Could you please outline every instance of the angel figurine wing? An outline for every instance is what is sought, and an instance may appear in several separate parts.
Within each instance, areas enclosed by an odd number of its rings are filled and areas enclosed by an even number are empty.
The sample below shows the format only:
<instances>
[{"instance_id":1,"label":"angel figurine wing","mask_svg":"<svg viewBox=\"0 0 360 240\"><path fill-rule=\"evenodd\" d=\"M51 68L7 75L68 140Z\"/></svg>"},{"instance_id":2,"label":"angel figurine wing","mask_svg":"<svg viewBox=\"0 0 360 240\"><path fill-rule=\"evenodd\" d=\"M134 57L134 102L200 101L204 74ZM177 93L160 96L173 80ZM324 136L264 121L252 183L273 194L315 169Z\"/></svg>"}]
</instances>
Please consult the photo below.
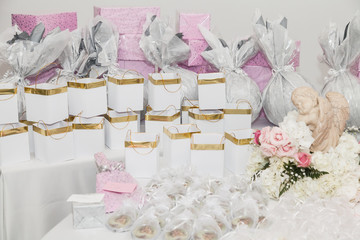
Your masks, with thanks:
<instances>
[{"instance_id":1,"label":"angel figurine wing","mask_svg":"<svg viewBox=\"0 0 360 240\"><path fill-rule=\"evenodd\" d=\"M350 115L349 104L347 100L342 94L335 92L327 92L326 97L331 104L333 109L334 115L334 124L336 128L339 132L339 137L342 134L346 126L346 122L349 118Z\"/></svg>"}]
</instances>

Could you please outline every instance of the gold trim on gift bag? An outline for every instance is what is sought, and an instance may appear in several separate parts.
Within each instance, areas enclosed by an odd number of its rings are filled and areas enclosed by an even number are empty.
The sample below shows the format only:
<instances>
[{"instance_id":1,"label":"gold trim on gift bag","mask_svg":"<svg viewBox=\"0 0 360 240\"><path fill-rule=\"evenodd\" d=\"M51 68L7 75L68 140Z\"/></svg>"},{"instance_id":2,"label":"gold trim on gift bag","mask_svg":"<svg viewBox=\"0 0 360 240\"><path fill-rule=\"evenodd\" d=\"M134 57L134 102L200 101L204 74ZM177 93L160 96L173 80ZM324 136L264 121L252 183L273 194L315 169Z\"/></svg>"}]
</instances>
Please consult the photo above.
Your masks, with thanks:
<instances>
[{"instance_id":1,"label":"gold trim on gift bag","mask_svg":"<svg viewBox=\"0 0 360 240\"><path fill-rule=\"evenodd\" d=\"M227 139L236 145L248 145L252 142L253 138L239 139L237 139L234 135L233 137L234 133L232 133L233 135L230 134L226 132L225 134L225 138Z\"/></svg>"},{"instance_id":2,"label":"gold trim on gift bag","mask_svg":"<svg viewBox=\"0 0 360 240\"><path fill-rule=\"evenodd\" d=\"M177 125L175 126L163 127L163 131L169 138L174 140L177 139L187 139L191 138L192 134L197 133L201 133L201 131L197 126L196 124L191 124L189 125L189 129L193 126L194 126L198 129L196 131L192 132L190 132L180 133L176 126L179 126ZM171 133L168 129L170 128L175 128L177 131L177 133Z\"/></svg>"},{"instance_id":3,"label":"gold trim on gift bag","mask_svg":"<svg viewBox=\"0 0 360 240\"><path fill-rule=\"evenodd\" d=\"M144 156L149 154L153 152L155 148L157 148L159 141L159 135L156 135L155 140L154 142L133 142L131 136L131 130L130 130L127 132L126 139L130 132L130 134L129 139L130 137L130 141L125 141L124 146L125 144L125 148L131 148L137 153ZM136 150L136 148L151 148L151 150L149 152L145 153L141 153Z\"/></svg>"},{"instance_id":4,"label":"gold trim on gift bag","mask_svg":"<svg viewBox=\"0 0 360 240\"><path fill-rule=\"evenodd\" d=\"M91 89L105 86L106 85L106 81L105 80L101 80L97 82L86 83L72 82L68 82L67 85L68 87L80 89Z\"/></svg>"},{"instance_id":5,"label":"gold trim on gift bag","mask_svg":"<svg viewBox=\"0 0 360 240\"><path fill-rule=\"evenodd\" d=\"M120 79L114 78L119 75L117 75L113 77L108 76L108 81L117 85L122 85L139 84L143 84L144 82L144 78L142 77L130 79L124 79L126 73L130 72L134 72L140 75L140 73L139 72L135 70L130 69L126 71L125 71Z\"/></svg>"},{"instance_id":6,"label":"gold trim on gift bag","mask_svg":"<svg viewBox=\"0 0 360 240\"><path fill-rule=\"evenodd\" d=\"M128 107L127 110L128 116L120 117L111 118L108 110L106 115L104 116L112 126L113 127L118 130L122 130L126 128L127 128L131 121L137 121L138 117L137 113L135 113L132 109ZM119 128L114 125L113 123L118 123L120 122L127 122L127 124L123 127ZM131 110L135 115L130 116L129 114Z\"/></svg>"},{"instance_id":7,"label":"gold trim on gift bag","mask_svg":"<svg viewBox=\"0 0 360 240\"><path fill-rule=\"evenodd\" d=\"M73 131L72 125L68 123L68 126L54 129L48 129L46 123L40 120L40 121L36 123L38 124L41 122L42 122L46 129L45 130L37 126L33 125L33 131L44 136L49 136L55 140L60 140L66 137L68 133ZM62 137L58 138L53 137L53 135L61 134L64 133L66 134Z\"/></svg>"},{"instance_id":8,"label":"gold trim on gift bag","mask_svg":"<svg viewBox=\"0 0 360 240\"><path fill-rule=\"evenodd\" d=\"M191 101L198 101L196 100L189 100L189 99L185 97L183 98L191 104L190 106L186 106L182 105L181 110L184 111L188 111L190 109L199 108L199 106L192 103Z\"/></svg>"},{"instance_id":9,"label":"gold trim on gift bag","mask_svg":"<svg viewBox=\"0 0 360 240\"><path fill-rule=\"evenodd\" d=\"M13 124L7 124L5 125L4 125L0 133L0 137L4 137L12 135L20 134L23 133L28 132L28 126L27 126L20 127L16 128L15 129ZM9 125L13 126L13 129L4 130L6 126L10 126Z\"/></svg>"},{"instance_id":10,"label":"gold trim on gift bag","mask_svg":"<svg viewBox=\"0 0 360 240\"><path fill-rule=\"evenodd\" d=\"M17 88L12 88L14 89L0 89L0 96L3 95L12 95L9 97L4 99L0 99L0 101L7 101L11 99L15 96L16 96L17 92Z\"/></svg>"},{"instance_id":11,"label":"gold trim on gift bag","mask_svg":"<svg viewBox=\"0 0 360 240\"><path fill-rule=\"evenodd\" d=\"M173 79L164 79L162 74L160 73L159 73L162 79L160 80L155 80L150 74L149 76L149 80L155 85L163 85L164 89L168 92L171 93L175 93L179 91L182 87L181 80L181 78ZM166 87L166 85L170 85L173 84L180 84L179 88L177 90L173 91L168 90Z\"/></svg>"},{"instance_id":12,"label":"gold trim on gift bag","mask_svg":"<svg viewBox=\"0 0 360 240\"><path fill-rule=\"evenodd\" d=\"M104 118L98 123L84 123L84 125L81 121L81 116L83 112L82 110L78 115L75 116L73 120L75 120L76 116L79 120L79 123L72 123L73 130L74 129L81 130L88 129L90 130L103 129L103 126Z\"/></svg>"},{"instance_id":13,"label":"gold trim on gift bag","mask_svg":"<svg viewBox=\"0 0 360 240\"><path fill-rule=\"evenodd\" d=\"M221 78L207 79L199 79L197 80L198 84L199 85L214 84L216 84L225 83L226 81L225 77Z\"/></svg>"},{"instance_id":14,"label":"gold trim on gift bag","mask_svg":"<svg viewBox=\"0 0 360 240\"><path fill-rule=\"evenodd\" d=\"M176 110L174 111L178 111L174 105L169 105L166 109L162 111L157 115L145 115L145 120L148 121L160 121L171 122L180 117L180 111L171 116L160 116L161 114L165 112L171 107L172 107Z\"/></svg>"},{"instance_id":15,"label":"gold trim on gift bag","mask_svg":"<svg viewBox=\"0 0 360 240\"><path fill-rule=\"evenodd\" d=\"M251 103L247 100L243 99L239 99L236 103L237 103L236 109L223 109L224 114L242 114L246 115L245 114L249 115L252 114L252 110L253 110ZM249 104L250 108L251 109L240 109L238 108L240 103L243 103L241 102L245 102Z\"/></svg>"},{"instance_id":16,"label":"gold trim on gift bag","mask_svg":"<svg viewBox=\"0 0 360 240\"><path fill-rule=\"evenodd\" d=\"M195 144L194 141L193 143L194 139L192 136L191 141L192 141L190 146L191 146L191 150L224 150L225 146L224 148L225 144L223 143L222 143L225 138L225 136L223 136L220 141L220 144Z\"/></svg>"},{"instance_id":17,"label":"gold trim on gift bag","mask_svg":"<svg viewBox=\"0 0 360 240\"><path fill-rule=\"evenodd\" d=\"M209 120L207 121L216 120L220 120L224 118L224 113L208 114L201 114L201 112L199 109L200 114L193 113L192 111L189 111L189 117L190 117L197 120Z\"/></svg>"}]
</instances>

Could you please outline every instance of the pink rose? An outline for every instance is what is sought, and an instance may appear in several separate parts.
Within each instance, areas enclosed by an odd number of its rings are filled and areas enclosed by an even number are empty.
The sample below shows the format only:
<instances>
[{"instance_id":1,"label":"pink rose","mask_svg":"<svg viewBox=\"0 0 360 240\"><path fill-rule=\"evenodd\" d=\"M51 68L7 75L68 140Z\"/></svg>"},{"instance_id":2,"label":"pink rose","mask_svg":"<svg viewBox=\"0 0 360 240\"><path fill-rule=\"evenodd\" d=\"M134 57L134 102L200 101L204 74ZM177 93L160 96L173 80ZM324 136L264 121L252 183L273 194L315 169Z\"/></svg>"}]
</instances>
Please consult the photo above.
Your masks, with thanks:
<instances>
[{"instance_id":1,"label":"pink rose","mask_svg":"<svg viewBox=\"0 0 360 240\"><path fill-rule=\"evenodd\" d=\"M279 146L277 149L277 151L276 155L281 158L282 157L291 157L297 152L297 148L290 143L292 142L289 142L289 143L283 146Z\"/></svg>"},{"instance_id":2,"label":"pink rose","mask_svg":"<svg viewBox=\"0 0 360 240\"><path fill-rule=\"evenodd\" d=\"M261 132L262 131L258 130L256 132L255 130L254 137L254 143L258 145L260 145L259 136L260 138Z\"/></svg>"},{"instance_id":3,"label":"pink rose","mask_svg":"<svg viewBox=\"0 0 360 240\"><path fill-rule=\"evenodd\" d=\"M299 167L304 167L304 168L309 166L311 162L311 155L307 153L301 152L299 152L295 154L294 157L297 162Z\"/></svg>"},{"instance_id":4,"label":"pink rose","mask_svg":"<svg viewBox=\"0 0 360 240\"><path fill-rule=\"evenodd\" d=\"M260 147L260 149L265 156L270 157L274 156L276 154L277 148L274 146L270 144L266 143L262 143Z\"/></svg>"},{"instance_id":5,"label":"pink rose","mask_svg":"<svg viewBox=\"0 0 360 240\"><path fill-rule=\"evenodd\" d=\"M266 143L270 143L270 139L271 127L266 127L264 128L260 131L260 133L259 140L260 144Z\"/></svg>"},{"instance_id":6,"label":"pink rose","mask_svg":"<svg viewBox=\"0 0 360 240\"><path fill-rule=\"evenodd\" d=\"M270 144L271 144L277 147L283 146L287 145L290 141L289 138L286 133L282 131L279 127L273 127L270 134Z\"/></svg>"}]
</instances>

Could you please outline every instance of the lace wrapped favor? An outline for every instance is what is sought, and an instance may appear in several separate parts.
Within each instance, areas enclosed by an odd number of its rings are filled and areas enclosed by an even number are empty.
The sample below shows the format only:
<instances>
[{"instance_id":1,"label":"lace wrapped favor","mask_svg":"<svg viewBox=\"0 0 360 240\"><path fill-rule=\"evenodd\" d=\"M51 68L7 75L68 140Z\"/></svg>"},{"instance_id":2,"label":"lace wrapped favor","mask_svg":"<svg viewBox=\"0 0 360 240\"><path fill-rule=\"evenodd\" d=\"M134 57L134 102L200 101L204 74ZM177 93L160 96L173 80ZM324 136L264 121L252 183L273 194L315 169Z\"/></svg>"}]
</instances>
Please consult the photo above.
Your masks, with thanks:
<instances>
[{"instance_id":1,"label":"lace wrapped favor","mask_svg":"<svg viewBox=\"0 0 360 240\"><path fill-rule=\"evenodd\" d=\"M180 75L182 83L182 91L185 98L192 99L198 99L197 88L197 73L178 67L176 64L184 61L189 58L190 52L190 48L182 39L182 34L176 34L170 26L156 16L148 17L148 18L144 26L145 30L140 41L140 48L142 49L147 60L153 64L158 69L159 67L163 73L177 73Z\"/></svg>"},{"instance_id":2,"label":"lace wrapped favor","mask_svg":"<svg viewBox=\"0 0 360 240\"><path fill-rule=\"evenodd\" d=\"M225 71L227 100L230 103L235 103L246 100L250 102L252 109L252 121L254 121L259 115L262 106L261 103L261 94L259 88L255 82L247 76L247 74L240 68L257 53L258 49L255 40L251 38L235 41L231 47L228 47L224 40L220 39L200 25L199 28L205 39L208 43L210 47L201 54L206 60L220 71Z\"/></svg>"},{"instance_id":3,"label":"lace wrapped favor","mask_svg":"<svg viewBox=\"0 0 360 240\"><path fill-rule=\"evenodd\" d=\"M330 91L338 92L344 95L349 102L350 110L350 117L347 123L350 126L360 127L360 87L359 80L350 72L350 68L360 56L360 14L358 13L350 22L346 27L343 35L339 33L337 25L333 23L330 23L329 27L320 35L319 40L320 45L323 51L323 59L330 68L328 75L325 79L325 84L322 90L323 95Z\"/></svg>"},{"instance_id":4,"label":"lace wrapped favor","mask_svg":"<svg viewBox=\"0 0 360 240\"><path fill-rule=\"evenodd\" d=\"M277 125L286 115L290 111L295 109L295 108L291 101L291 95L294 89L303 86L310 86L299 74L295 72L294 68L291 62L294 57L294 51L296 47L295 42L288 36L287 23L287 18L283 17L271 22L267 21L265 22L260 12L256 10L253 26L254 31L258 44L268 60L269 63L273 70L273 75L263 92L262 98L264 111L267 117L272 123Z\"/></svg>"}]
</instances>

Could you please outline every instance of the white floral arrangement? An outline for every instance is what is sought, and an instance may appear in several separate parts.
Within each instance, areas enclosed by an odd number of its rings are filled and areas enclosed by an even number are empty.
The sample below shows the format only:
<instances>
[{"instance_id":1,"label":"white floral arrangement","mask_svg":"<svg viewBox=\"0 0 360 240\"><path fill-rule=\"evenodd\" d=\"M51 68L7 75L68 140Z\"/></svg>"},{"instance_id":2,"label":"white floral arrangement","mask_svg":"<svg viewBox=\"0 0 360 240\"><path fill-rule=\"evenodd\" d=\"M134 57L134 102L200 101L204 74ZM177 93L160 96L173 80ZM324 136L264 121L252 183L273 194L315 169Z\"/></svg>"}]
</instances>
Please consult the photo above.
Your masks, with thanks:
<instances>
[{"instance_id":1,"label":"white floral arrangement","mask_svg":"<svg viewBox=\"0 0 360 240\"><path fill-rule=\"evenodd\" d=\"M276 199L289 190L299 198L306 198L315 195L323 198L337 196L344 196L350 200L354 199L360 188L359 180L360 178L360 169L359 160L360 146L355 137L347 133L343 133L339 140L338 146L325 153L321 152L310 152L310 147L314 141L311 130L307 127L305 123L297 121L298 111L291 111L277 127L266 127L261 130L256 131L253 146L253 151L250 158L247 169L248 174L259 181L263 185L270 197Z\"/></svg>"}]
</instances>

